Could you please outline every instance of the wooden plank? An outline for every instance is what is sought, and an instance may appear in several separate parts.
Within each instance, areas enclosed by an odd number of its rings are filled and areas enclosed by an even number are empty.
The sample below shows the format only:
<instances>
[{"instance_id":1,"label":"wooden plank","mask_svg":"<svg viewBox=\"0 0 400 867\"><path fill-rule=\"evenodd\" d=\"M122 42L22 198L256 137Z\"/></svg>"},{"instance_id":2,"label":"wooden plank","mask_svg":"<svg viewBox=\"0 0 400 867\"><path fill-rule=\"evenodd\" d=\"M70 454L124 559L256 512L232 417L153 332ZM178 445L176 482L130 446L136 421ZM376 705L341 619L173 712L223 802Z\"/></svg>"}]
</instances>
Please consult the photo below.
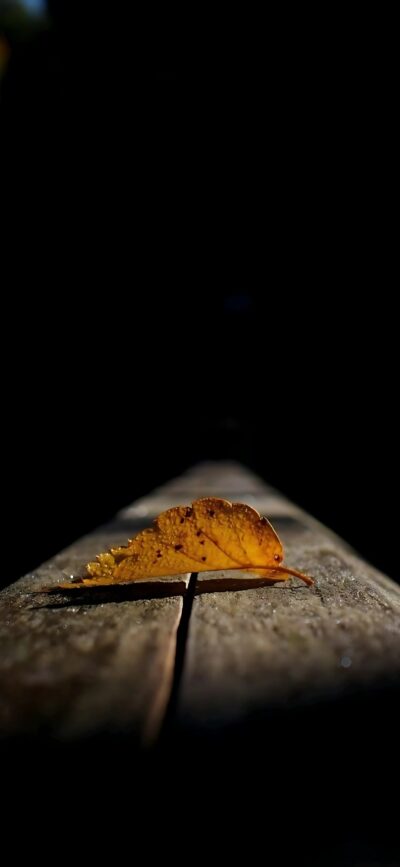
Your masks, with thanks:
<instances>
[{"instance_id":1,"label":"wooden plank","mask_svg":"<svg viewBox=\"0 0 400 867\"><path fill-rule=\"evenodd\" d=\"M149 522L161 512L172 506L190 504L192 500L204 496L215 496L237 501L241 499L257 508L261 508L265 514L295 514L301 512L296 506L245 468L233 462L206 462L196 466L179 478L170 482L151 493L139 499L123 512L125 521L138 521Z\"/></svg>"},{"instance_id":2,"label":"wooden plank","mask_svg":"<svg viewBox=\"0 0 400 867\"><path fill-rule=\"evenodd\" d=\"M176 760L177 749L185 755L183 788L188 809L187 824L206 815L214 835L220 829L220 850L262 854L270 863L327 865L399 863L397 800L389 792L400 771L397 751L400 659L400 591L396 585L363 562L342 540L267 487L250 502L272 519L285 544L287 563L316 576L316 587L310 589L295 580L285 585L238 591L195 595L188 630L186 656L174 725L170 727L169 755ZM197 578L197 589L213 580L225 580L219 573ZM204 857L209 857L210 841L204 844ZM250 500L237 491L234 498ZM224 575L234 581L233 572Z\"/></svg>"},{"instance_id":3,"label":"wooden plank","mask_svg":"<svg viewBox=\"0 0 400 867\"><path fill-rule=\"evenodd\" d=\"M80 574L84 564L99 552L121 543L144 527L162 510L204 493L234 490L246 479L245 488L261 491L260 483L236 465L202 465L189 472L182 484L174 481L122 511L113 522L81 540L0 594L0 736L39 733L66 738L125 731L142 743L154 739L162 723L172 684L177 630L182 610L182 597L188 584L189 575L162 582L154 581L119 589L115 592L101 590L56 597L32 593ZM167 598L145 598L167 594Z\"/></svg>"},{"instance_id":4,"label":"wooden plank","mask_svg":"<svg viewBox=\"0 0 400 867\"><path fill-rule=\"evenodd\" d=\"M188 473L184 484L161 489L124 510L113 524L82 541L0 595L0 730L3 735L27 734L32 737L3 741L2 770L7 796L15 787L16 812L20 805L22 768L24 801L30 812L37 801L41 821L49 825L48 804L37 798L38 779L51 796L57 828L68 820L86 821L91 807L97 824L102 802L117 795L117 807L106 810L110 829L155 826L149 806L156 796L163 806L157 822L167 830L165 837L175 849L176 801L171 795L173 787L184 796L178 801L181 827L199 827L200 854L208 858L216 837L222 852L262 853L274 863L319 864L384 863L378 857L365 859L364 836L369 833L391 843L390 833L397 838L397 800L386 796L386 769L397 780L398 693L368 690L375 683L399 682L400 593L394 584L361 561L342 541L270 488L228 464L195 468L192 488ZM316 575L316 588L310 589L295 581L282 586L211 592L245 576L234 573L203 574L197 581L198 595L186 594L171 694L172 672L182 598L132 600L132 588L95 600L32 596L30 590L80 572L83 563L111 544L123 543L161 510L205 494L244 500L272 518L285 544L288 563ZM156 739L163 721L161 742L153 753L130 751L131 738L141 744ZM120 771L131 783L127 805L122 805ZM367 686L367 703L351 704L352 692ZM359 838L363 844L359 859L348 860ZM171 590L183 592L189 581L172 581ZM178 675L184 665L180 690Z\"/></svg>"},{"instance_id":5,"label":"wooden plank","mask_svg":"<svg viewBox=\"0 0 400 867\"><path fill-rule=\"evenodd\" d=\"M182 486L173 482L122 511L112 523L78 542L0 594L0 736L39 733L66 738L125 731L139 742L147 742L155 737L162 723L172 684L177 631L182 609L182 596L188 584L189 575L163 582L153 581L118 589L116 593L102 590L57 597L31 593L43 587L57 584L81 573L83 565L100 551L121 543L147 525L157 513L185 499L182 488L188 491L189 500L197 496L199 484L206 493L225 479L227 488L235 486L238 475L243 480L242 470L226 466L215 473L215 467L194 469ZM168 598L145 598L154 594Z\"/></svg>"},{"instance_id":6,"label":"wooden plank","mask_svg":"<svg viewBox=\"0 0 400 867\"><path fill-rule=\"evenodd\" d=\"M32 592L80 573L83 565L98 552L123 541L141 527L130 524L130 531L126 532L123 512L115 522L78 542L0 594L0 736L41 735L69 739L91 735L127 733L138 744L151 742L156 737L163 720L173 678L177 632L182 610L182 598L147 599L132 601L128 593L87 597L56 597ZM167 582L171 592L183 594L188 582L188 576Z\"/></svg>"},{"instance_id":7,"label":"wooden plank","mask_svg":"<svg viewBox=\"0 0 400 867\"><path fill-rule=\"evenodd\" d=\"M237 494L264 493L266 488L265 483L248 469L233 461L211 461L198 464L176 479L168 483L158 490L164 494L167 492L196 497L211 495L226 497L231 499Z\"/></svg>"},{"instance_id":8,"label":"wooden plank","mask_svg":"<svg viewBox=\"0 0 400 867\"><path fill-rule=\"evenodd\" d=\"M198 578L191 618L179 709L179 723L204 730L211 724L220 729L272 707L284 707L322 696L337 695L355 687L398 676L400 661L400 592L394 584L361 561L342 541L272 489L232 464L205 465L188 474L180 492L168 485L121 512L111 524L79 542L0 594L0 734L41 732L67 738L103 733L126 731L141 743L155 738L162 724L172 685L177 630L182 610L182 599L172 594L184 594L190 576L168 582L168 599L134 599L136 587L75 599L32 595L31 591L80 573L83 563L113 544L122 543L149 522L154 515L177 502L187 502L201 494L223 495L247 501L272 518L285 544L287 563L316 576L316 588L309 589L296 581L281 586L249 588L238 591L213 592L213 583L220 590L250 576L237 573L205 573Z\"/></svg>"},{"instance_id":9,"label":"wooden plank","mask_svg":"<svg viewBox=\"0 0 400 867\"><path fill-rule=\"evenodd\" d=\"M400 589L392 582L365 563L342 541L296 507L289 506L286 516L282 514L284 500L276 495L276 510L269 494L269 504L277 515L274 523L284 544L287 563L315 577L315 587L308 588L295 579L285 584L236 592L209 593L211 582L240 580L244 573L208 573L198 577L191 619L179 710L180 725L203 732L238 724L274 708L303 705L319 698L335 697L388 681L395 682L400 673ZM262 506L264 500L261 496L257 505Z\"/></svg>"}]
</instances>

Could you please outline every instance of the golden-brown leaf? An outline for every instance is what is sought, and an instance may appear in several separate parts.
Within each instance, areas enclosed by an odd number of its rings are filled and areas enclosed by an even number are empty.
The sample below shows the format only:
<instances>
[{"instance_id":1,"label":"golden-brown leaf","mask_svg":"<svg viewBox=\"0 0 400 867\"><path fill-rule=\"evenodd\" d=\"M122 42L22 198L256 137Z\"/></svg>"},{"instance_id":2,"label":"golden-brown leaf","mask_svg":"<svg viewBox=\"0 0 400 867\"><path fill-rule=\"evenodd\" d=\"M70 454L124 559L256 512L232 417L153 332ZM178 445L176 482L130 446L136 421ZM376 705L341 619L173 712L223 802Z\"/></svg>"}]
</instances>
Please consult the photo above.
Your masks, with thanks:
<instances>
[{"instance_id":1,"label":"golden-brown leaf","mask_svg":"<svg viewBox=\"0 0 400 867\"><path fill-rule=\"evenodd\" d=\"M310 577L281 565L283 558L283 548L278 536L268 520L251 507L241 503L232 503L223 499L209 497L194 501L191 507L181 506L169 509L158 516L153 523L153 527L142 531L124 547L114 548L109 552L98 555L96 561L89 563L86 568L86 576L73 582L59 585L63 590L79 586L99 586L133 582L152 578L192 572L239 569L243 571L250 571L274 582L287 580L291 575L299 577L309 586L314 582Z\"/></svg>"}]
</instances>

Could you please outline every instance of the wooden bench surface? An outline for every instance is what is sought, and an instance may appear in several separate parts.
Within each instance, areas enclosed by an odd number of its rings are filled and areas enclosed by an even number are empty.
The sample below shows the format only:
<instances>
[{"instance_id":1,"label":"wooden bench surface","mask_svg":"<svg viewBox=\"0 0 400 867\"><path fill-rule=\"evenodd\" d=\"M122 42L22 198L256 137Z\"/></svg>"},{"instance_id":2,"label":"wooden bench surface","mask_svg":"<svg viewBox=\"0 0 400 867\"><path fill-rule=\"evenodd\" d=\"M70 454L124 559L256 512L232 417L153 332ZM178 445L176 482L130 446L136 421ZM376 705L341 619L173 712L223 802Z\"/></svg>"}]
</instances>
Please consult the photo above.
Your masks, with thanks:
<instances>
[{"instance_id":1,"label":"wooden bench surface","mask_svg":"<svg viewBox=\"0 0 400 867\"><path fill-rule=\"evenodd\" d=\"M20 735L50 737L70 741L94 735L123 733L139 745L157 742L167 716L169 729L181 732L223 731L267 710L298 705L396 679L400 672L400 589L355 554L344 542L239 464L211 463L198 466L121 511L113 522L82 539L0 593L0 733L3 739ZM75 601L68 596L55 598L32 592L78 572L91 557L113 544L125 542L163 509L209 494L248 503L270 518L282 538L287 563L316 577L315 587L308 588L296 580L280 585L210 593L210 580L238 579L238 573L204 573L190 583L190 575L168 582L165 598L131 598L129 591Z\"/></svg>"}]
</instances>

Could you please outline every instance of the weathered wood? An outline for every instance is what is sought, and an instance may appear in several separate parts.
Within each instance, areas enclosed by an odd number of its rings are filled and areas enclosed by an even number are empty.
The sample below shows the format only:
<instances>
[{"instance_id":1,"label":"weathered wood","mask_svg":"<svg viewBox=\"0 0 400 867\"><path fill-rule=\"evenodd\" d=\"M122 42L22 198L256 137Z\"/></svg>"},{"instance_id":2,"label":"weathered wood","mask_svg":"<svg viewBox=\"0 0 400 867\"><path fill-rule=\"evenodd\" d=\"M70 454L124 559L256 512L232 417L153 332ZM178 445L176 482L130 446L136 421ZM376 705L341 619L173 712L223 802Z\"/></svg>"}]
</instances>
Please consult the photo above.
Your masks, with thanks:
<instances>
[{"instance_id":1,"label":"weathered wood","mask_svg":"<svg viewBox=\"0 0 400 867\"><path fill-rule=\"evenodd\" d=\"M193 498L208 495L212 495L236 499L235 494L262 494L266 489L265 483L257 476L240 464L232 461L218 461L201 463L159 489L154 493L186 495Z\"/></svg>"},{"instance_id":2,"label":"weathered wood","mask_svg":"<svg viewBox=\"0 0 400 867\"><path fill-rule=\"evenodd\" d=\"M0 735L45 733L68 739L99 733L127 732L141 743L154 739L162 726L173 682L177 632L189 576L106 591L52 597L30 592L79 574L84 563L111 545L123 544L165 508L211 494L248 502L272 519L284 543L287 563L316 577L316 586L310 589L295 580L281 585L261 587L262 579L241 592L225 588L252 581L245 573L203 573L197 580L190 620L178 710L179 727L225 731L234 724L272 708L295 706L319 697L343 695L352 689L398 677L400 670L400 589L362 561L336 536L240 466L220 463L203 465L122 511L113 523L82 540L0 594ZM167 598L146 598L166 592Z\"/></svg>"},{"instance_id":3,"label":"weathered wood","mask_svg":"<svg viewBox=\"0 0 400 867\"><path fill-rule=\"evenodd\" d=\"M148 743L156 737L163 719L172 684L177 634L182 608L182 598L170 598L133 601L128 587L120 594L69 597L56 597L38 593L41 587L52 585L80 572L84 564L98 552L125 540L127 534L123 513L117 521L80 541L0 594L0 736L41 734L67 738L126 732L137 743ZM188 582L188 576L166 582L172 592L182 594ZM135 526L130 522L129 536L135 532Z\"/></svg>"},{"instance_id":4,"label":"weathered wood","mask_svg":"<svg viewBox=\"0 0 400 867\"><path fill-rule=\"evenodd\" d=\"M7 798L16 787L15 816L23 799L26 817L37 802L40 815L33 834L42 825L64 829L75 822L88 824L88 810L93 810L93 829L110 832L157 827L176 855L176 791L180 826L196 829L196 849L205 860L216 847L228 854L263 852L271 863L308 864L398 863L397 800L390 796L386 771L396 781L399 772L397 752L400 657L400 589L362 561L345 543L270 488L230 464L203 465L177 485L168 485L124 510L113 524L81 541L0 595L0 718L2 777ZM211 592L234 581L249 581L248 573L202 573L183 598L134 599L137 588L127 587L77 598L34 595L29 591L79 574L84 563L111 544L122 544L164 509L209 494L247 502L272 519L285 544L287 563L316 576L316 587L310 589L294 579L286 584L233 591ZM131 751L132 736L137 743L157 741L156 751ZM188 578L167 583L173 593L186 590ZM38 780L49 797L38 799ZM151 804L163 804L155 821ZM383 839L387 845L388 858L380 858ZM56 810L53 822L49 821L49 804ZM7 735L31 735L10 742ZM360 858L349 858L356 850L361 840ZM129 798L121 798L129 779ZM370 838L372 857L365 858Z\"/></svg>"},{"instance_id":5,"label":"weathered wood","mask_svg":"<svg viewBox=\"0 0 400 867\"><path fill-rule=\"evenodd\" d=\"M254 498L253 504L263 513L268 502L268 512L284 544L286 563L315 577L315 586L309 589L295 579L272 587L249 589L245 592L201 593L202 583L208 590L212 581L234 581L246 576L236 572L210 573L198 576L191 617L179 712L181 724L200 730L222 728L273 708L305 703L320 697L337 696L358 688L371 687L400 675L400 589L354 554L348 546L314 520L269 489L267 497Z\"/></svg>"},{"instance_id":6,"label":"weathered wood","mask_svg":"<svg viewBox=\"0 0 400 867\"><path fill-rule=\"evenodd\" d=\"M232 591L237 592L261 587L272 586L271 580L256 576L252 576L248 573L237 570L228 570L224 571L199 573L196 579L196 583L194 591L194 595L201 595L207 593L224 593L228 591Z\"/></svg>"},{"instance_id":7,"label":"weathered wood","mask_svg":"<svg viewBox=\"0 0 400 867\"><path fill-rule=\"evenodd\" d=\"M143 521L144 526L161 512L173 506L189 504L195 499L205 496L216 496L235 501L242 500L267 514L273 516L277 514L296 514L302 512L297 507L260 479L240 465L233 462L218 461L200 464L177 479L170 482L151 493L137 500L121 514L127 525L132 521Z\"/></svg>"}]
</instances>

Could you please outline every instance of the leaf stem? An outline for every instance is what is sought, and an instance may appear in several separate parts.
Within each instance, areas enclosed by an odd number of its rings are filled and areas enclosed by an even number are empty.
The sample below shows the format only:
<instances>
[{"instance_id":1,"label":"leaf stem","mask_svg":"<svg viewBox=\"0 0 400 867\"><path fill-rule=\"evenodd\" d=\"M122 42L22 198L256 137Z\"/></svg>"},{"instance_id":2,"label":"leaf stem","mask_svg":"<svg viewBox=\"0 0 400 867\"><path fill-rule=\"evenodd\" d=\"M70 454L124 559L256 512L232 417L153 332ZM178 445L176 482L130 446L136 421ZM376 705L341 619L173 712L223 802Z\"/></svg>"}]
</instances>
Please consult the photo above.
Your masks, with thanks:
<instances>
[{"instance_id":1,"label":"leaf stem","mask_svg":"<svg viewBox=\"0 0 400 867\"><path fill-rule=\"evenodd\" d=\"M251 571L258 570L287 573L302 580L309 586L314 585L314 579L295 569L283 565L269 566L253 564L242 564L238 566L231 566L227 567L227 570L234 570Z\"/></svg>"}]
</instances>

